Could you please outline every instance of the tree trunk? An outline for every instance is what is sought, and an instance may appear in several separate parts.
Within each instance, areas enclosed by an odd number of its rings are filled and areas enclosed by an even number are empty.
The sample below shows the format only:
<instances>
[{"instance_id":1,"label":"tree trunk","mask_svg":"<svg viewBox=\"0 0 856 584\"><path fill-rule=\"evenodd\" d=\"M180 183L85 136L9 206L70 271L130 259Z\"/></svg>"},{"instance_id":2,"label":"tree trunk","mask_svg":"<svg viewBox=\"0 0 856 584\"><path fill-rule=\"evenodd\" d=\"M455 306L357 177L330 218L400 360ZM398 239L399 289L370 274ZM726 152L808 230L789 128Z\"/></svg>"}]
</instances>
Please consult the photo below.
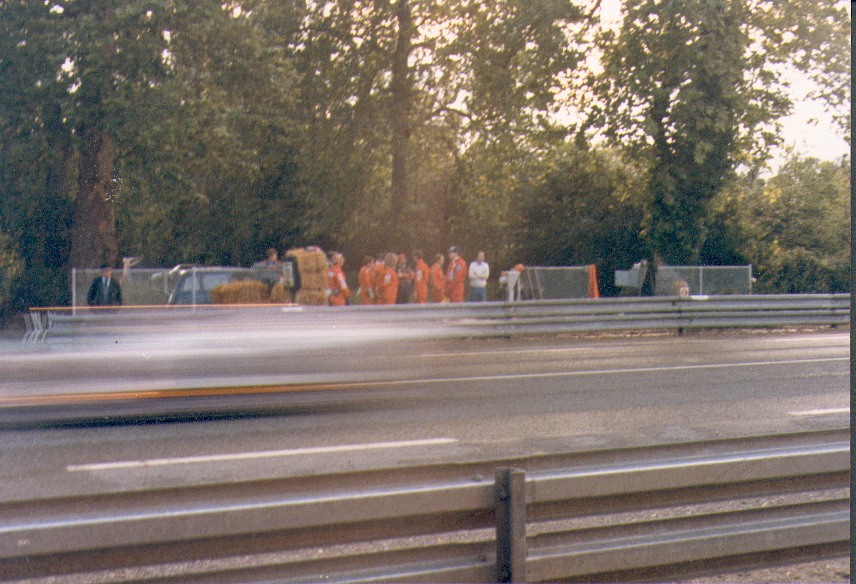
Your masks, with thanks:
<instances>
[{"instance_id":1,"label":"tree trunk","mask_svg":"<svg viewBox=\"0 0 856 584\"><path fill-rule=\"evenodd\" d=\"M114 266L118 259L118 251L113 186L113 166L114 146L112 137L107 131L100 130L87 134L80 157L77 194L73 214L71 261L73 268L96 268L103 262Z\"/></svg>"},{"instance_id":2,"label":"tree trunk","mask_svg":"<svg viewBox=\"0 0 856 584\"><path fill-rule=\"evenodd\" d=\"M45 220L42 224L45 231L39 250L33 250L31 257L49 270L63 269L70 273L70 236L71 204L69 198L72 189L73 165L75 161L74 150L71 136L63 121L61 109L58 104L51 104L45 108L44 114L48 156L43 204L46 210L44 214Z\"/></svg>"},{"instance_id":3,"label":"tree trunk","mask_svg":"<svg viewBox=\"0 0 856 584\"><path fill-rule=\"evenodd\" d=\"M408 61L412 48L413 23L408 0L398 0L396 12L398 23L398 37L393 58L391 87L392 95L392 134L391 138L392 160L392 212L402 219L397 224L402 235L408 231L407 227L409 215L408 180L408 161L410 150L410 110L411 86Z\"/></svg>"}]
</instances>

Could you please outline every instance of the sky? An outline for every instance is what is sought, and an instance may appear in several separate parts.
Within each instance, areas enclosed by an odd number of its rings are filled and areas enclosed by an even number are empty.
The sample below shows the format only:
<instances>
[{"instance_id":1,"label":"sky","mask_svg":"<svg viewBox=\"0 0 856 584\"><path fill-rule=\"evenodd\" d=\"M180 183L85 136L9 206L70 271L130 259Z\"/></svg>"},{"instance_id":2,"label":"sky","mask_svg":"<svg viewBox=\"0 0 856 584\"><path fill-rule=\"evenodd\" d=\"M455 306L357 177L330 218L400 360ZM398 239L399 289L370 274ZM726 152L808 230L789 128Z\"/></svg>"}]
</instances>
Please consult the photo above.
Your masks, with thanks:
<instances>
[{"instance_id":1,"label":"sky","mask_svg":"<svg viewBox=\"0 0 856 584\"><path fill-rule=\"evenodd\" d=\"M791 86L794 92L794 113L783 119L783 135L785 146L790 147L803 154L824 160L837 160L850 152L850 148L846 141L837 133L830 115L826 112L821 104L805 98L805 94L810 88L809 82L804 79ZM817 119L817 124L811 121Z\"/></svg>"}]
</instances>

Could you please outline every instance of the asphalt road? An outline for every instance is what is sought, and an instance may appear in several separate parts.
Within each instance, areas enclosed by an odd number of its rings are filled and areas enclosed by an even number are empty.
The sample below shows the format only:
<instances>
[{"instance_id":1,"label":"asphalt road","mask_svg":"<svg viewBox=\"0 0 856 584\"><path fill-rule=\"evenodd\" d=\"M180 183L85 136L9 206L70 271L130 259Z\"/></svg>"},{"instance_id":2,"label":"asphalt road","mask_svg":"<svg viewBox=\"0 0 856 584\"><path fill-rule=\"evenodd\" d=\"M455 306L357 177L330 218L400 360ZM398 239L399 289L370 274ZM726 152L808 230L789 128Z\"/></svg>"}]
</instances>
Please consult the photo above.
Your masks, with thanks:
<instances>
[{"instance_id":1,"label":"asphalt road","mask_svg":"<svg viewBox=\"0 0 856 584\"><path fill-rule=\"evenodd\" d=\"M426 335L357 338L345 331L339 341L295 351L272 342L248 345L236 338L216 346L155 347L124 342L72 347L58 345L24 349L7 342L0 349L0 497L6 501L311 473L551 452L583 450L840 427L849 423L850 331L822 328L811 331L741 331L676 334L591 335L514 339L435 340Z\"/></svg>"}]
</instances>

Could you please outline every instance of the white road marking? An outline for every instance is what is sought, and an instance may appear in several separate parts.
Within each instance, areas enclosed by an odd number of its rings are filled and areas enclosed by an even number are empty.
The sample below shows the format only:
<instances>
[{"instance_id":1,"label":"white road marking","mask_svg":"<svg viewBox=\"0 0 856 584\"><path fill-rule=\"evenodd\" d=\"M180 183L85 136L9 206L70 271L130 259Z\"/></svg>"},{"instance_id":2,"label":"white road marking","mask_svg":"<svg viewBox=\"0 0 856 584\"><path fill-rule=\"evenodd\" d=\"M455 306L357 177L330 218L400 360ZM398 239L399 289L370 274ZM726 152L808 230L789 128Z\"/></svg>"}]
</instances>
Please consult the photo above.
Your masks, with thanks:
<instances>
[{"instance_id":1,"label":"white road marking","mask_svg":"<svg viewBox=\"0 0 856 584\"><path fill-rule=\"evenodd\" d=\"M269 451L245 452L186 457L123 461L74 465L67 465L66 472L85 472L122 470L176 465L261 459L282 457L362 451L412 447L445 445L458 442L458 440L449 438L437 438L433 439L347 445Z\"/></svg>"},{"instance_id":2,"label":"white road marking","mask_svg":"<svg viewBox=\"0 0 856 584\"><path fill-rule=\"evenodd\" d=\"M530 353L564 353L586 351L592 350L590 347L563 347L561 348L520 349L487 350L468 352L436 353L425 353L416 355L417 357L426 358L441 358L464 357L477 357L493 355L497 355L512 354L516 355Z\"/></svg>"},{"instance_id":3,"label":"white road marking","mask_svg":"<svg viewBox=\"0 0 856 584\"><path fill-rule=\"evenodd\" d=\"M850 407L846 408L826 409L821 409L789 412L789 415L796 416L818 416L836 414L845 413L850 414Z\"/></svg>"},{"instance_id":4,"label":"white road marking","mask_svg":"<svg viewBox=\"0 0 856 584\"><path fill-rule=\"evenodd\" d=\"M773 342L794 342L817 341L839 341L841 345L848 344L850 343L850 335L849 334L833 334L821 336L784 338L777 338L769 339Z\"/></svg>"},{"instance_id":5,"label":"white road marking","mask_svg":"<svg viewBox=\"0 0 856 584\"><path fill-rule=\"evenodd\" d=\"M355 382L346 385L350 387L375 387L399 385L405 384L418 385L452 383L475 381L499 381L525 379L539 379L599 375L662 372L738 368L798 364L821 363L841 361L849 361L850 357L831 357L825 358L773 361L765 361L738 363L705 364L615 369L535 373L512 374L445 378L397 380L366 382Z\"/></svg>"},{"instance_id":6,"label":"white road marking","mask_svg":"<svg viewBox=\"0 0 856 584\"><path fill-rule=\"evenodd\" d=\"M478 351L443 353L423 353L414 356L423 358L450 357L472 357L509 354L546 353L565 353L587 351L592 351L592 346L570 347L548 347L528 349L499 349L495 350L487 349ZM831 341L841 341L833 346L845 346L850 344L850 333L843 334L831 334L823 336L784 338L769 339L774 342ZM700 344L709 343L709 339L685 339L661 340L660 345L673 344ZM613 348L620 347L651 346L642 340L627 339L622 339L617 343L609 345Z\"/></svg>"}]
</instances>

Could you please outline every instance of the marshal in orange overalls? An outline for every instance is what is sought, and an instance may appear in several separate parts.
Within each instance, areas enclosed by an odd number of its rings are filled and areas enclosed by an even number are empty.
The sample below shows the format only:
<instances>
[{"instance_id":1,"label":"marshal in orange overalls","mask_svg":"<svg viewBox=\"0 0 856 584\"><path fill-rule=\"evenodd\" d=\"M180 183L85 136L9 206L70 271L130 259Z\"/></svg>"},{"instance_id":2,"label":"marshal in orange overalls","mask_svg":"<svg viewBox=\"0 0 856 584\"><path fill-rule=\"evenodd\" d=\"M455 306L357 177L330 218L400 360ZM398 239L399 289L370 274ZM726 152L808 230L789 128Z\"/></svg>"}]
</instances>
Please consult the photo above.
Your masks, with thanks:
<instances>
[{"instance_id":1,"label":"marshal in orange overalls","mask_svg":"<svg viewBox=\"0 0 856 584\"><path fill-rule=\"evenodd\" d=\"M328 271L328 282L327 286L331 293L330 298L330 306L345 306L350 296L350 293L342 267L344 263L344 256L336 252L332 259L333 264Z\"/></svg>"},{"instance_id":2,"label":"marshal in orange overalls","mask_svg":"<svg viewBox=\"0 0 856 584\"><path fill-rule=\"evenodd\" d=\"M397 256L391 253L386 256L383 265L379 273L379 277L376 281L376 285L378 300L378 304L395 304L398 291L399 280L396 271Z\"/></svg>"},{"instance_id":3,"label":"marshal in orange overalls","mask_svg":"<svg viewBox=\"0 0 856 584\"><path fill-rule=\"evenodd\" d=\"M464 301L465 280L468 270L465 262L460 256L456 256L450 263L447 273L446 293L451 303L460 303Z\"/></svg>"},{"instance_id":4,"label":"marshal in orange overalls","mask_svg":"<svg viewBox=\"0 0 856 584\"><path fill-rule=\"evenodd\" d=\"M445 273L443 269L443 257L439 255L433 266L432 264L430 275L430 282L432 294L432 298L434 302L438 303L442 302L445 296L445 289L447 281Z\"/></svg>"},{"instance_id":5,"label":"marshal in orange overalls","mask_svg":"<svg viewBox=\"0 0 856 584\"><path fill-rule=\"evenodd\" d=\"M414 270L414 297L416 303L426 303L428 298L428 286L430 271L429 267L420 255L417 259Z\"/></svg>"},{"instance_id":6,"label":"marshal in orange overalls","mask_svg":"<svg viewBox=\"0 0 856 584\"><path fill-rule=\"evenodd\" d=\"M359 296L363 305L367 305L374 304L376 300L374 288L374 277L375 267L372 257L366 256L363 261L363 265L360 270L358 275L359 285Z\"/></svg>"}]
</instances>

